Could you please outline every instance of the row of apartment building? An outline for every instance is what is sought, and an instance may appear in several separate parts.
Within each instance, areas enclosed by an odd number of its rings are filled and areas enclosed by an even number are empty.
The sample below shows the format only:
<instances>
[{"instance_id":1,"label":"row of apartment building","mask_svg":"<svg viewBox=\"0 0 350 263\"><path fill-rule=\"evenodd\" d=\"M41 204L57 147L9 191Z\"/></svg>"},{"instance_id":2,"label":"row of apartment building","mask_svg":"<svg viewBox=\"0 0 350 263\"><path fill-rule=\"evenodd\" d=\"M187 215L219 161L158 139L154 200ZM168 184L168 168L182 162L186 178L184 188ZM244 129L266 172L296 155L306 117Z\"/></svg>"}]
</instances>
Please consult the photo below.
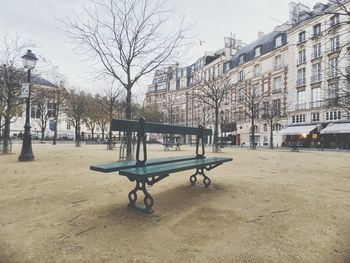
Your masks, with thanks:
<instances>
[{"instance_id":1,"label":"row of apartment building","mask_svg":"<svg viewBox=\"0 0 350 263\"><path fill-rule=\"evenodd\" d=\"M180 125L194 126L202 124L213 129L214 123L214 110L194 98L193 92L200 91L203 80L209 81L225 74L230 75L232 82L246 88L259 86L264 94L268 94L268 100L275 105L280 113L280 119L270 127L263 119L257 119L255 130L256 134L255 143L259 145L269 145L270 130L273 129L274 145L299 144L303 146L309 146L321 143L327 147L350 147L350 121L349 110L343 107L334 108L329 105L330 99L338 96L339 90L349 90L350 42L350 16L345 14L338 5L330 1L326 3L318 3L312 9L302 4L293 2L289 4L290 13L288 22L276 27L273 31L267 34L260 33L255 41L246 45L233 37L224 38L224 48L212 53L208 52L190 66L182 67L177 64L163 70L157 70L146 94L147 103L157 103L160 110L166 114L170 105L174 112L174 121ZM252 144L251 131L251 122L242 109L244 105L240 102L243 95L234 84L221 108L222 133L226 140L230 140L232 144L247 145ZM340 1L349 10L350 0Z\"/></svg>"}]
</instances>

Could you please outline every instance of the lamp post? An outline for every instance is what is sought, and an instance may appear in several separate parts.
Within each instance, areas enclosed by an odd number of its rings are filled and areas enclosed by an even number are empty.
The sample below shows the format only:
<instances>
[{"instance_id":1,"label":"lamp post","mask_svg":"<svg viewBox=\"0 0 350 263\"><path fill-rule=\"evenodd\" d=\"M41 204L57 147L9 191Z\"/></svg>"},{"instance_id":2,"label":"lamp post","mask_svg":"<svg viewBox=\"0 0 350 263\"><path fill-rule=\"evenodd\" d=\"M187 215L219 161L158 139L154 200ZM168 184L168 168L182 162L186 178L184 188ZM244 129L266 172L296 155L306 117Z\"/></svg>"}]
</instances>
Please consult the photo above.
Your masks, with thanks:
<instances>
[{"instance_id":1,"label":"lamp post","mask_svg":"<svg viewBox=\"0 0 350 263\"><path fill-rule=\"evenodd\" d=\"M30 51L32 50L27 50L27 52L24 56L20 57L22 58L23 66L28 69L27 74L27 80L29 89L28 90L28 95L26 99L26 118L24 128L24 132L22 146L21 153L18 159L20 161L30 161L34 160L34 157L32 149L31 137L31 133L30 128L31 130L30 121L30 106L31 84L31 70L35 68L36 62L38 60L35 55L35 54Z\"/></svg>"}]
</instances>

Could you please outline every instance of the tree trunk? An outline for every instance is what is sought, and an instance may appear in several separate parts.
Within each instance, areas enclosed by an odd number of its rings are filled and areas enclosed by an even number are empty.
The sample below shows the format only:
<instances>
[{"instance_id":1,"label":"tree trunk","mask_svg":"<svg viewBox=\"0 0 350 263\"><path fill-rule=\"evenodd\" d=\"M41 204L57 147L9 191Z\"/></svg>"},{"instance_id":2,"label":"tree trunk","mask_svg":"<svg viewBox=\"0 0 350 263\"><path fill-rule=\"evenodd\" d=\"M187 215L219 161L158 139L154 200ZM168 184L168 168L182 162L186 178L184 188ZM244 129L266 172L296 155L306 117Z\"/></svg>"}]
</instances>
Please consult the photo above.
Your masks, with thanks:
<instances>
[{"instance_id":1,"label":"tree trunk","mask_svg":"<svg viewBox=\"0 0 350 263\"><path fill-rule=\"evenodd\" d=\"M103 128L101 129L102 133L102 141L104 141L104 139L105 135L104 137L105 129Z\"/></svg>"},{"instance_id":2,"label":"tree trunk","mask_svg":"<svg viewBox=\"0 0 350 263\"><path fill-rule=\"evenodd\" d=\"M127 89L126 104L126 119L131 120L132 118L132 109L131 98L132 94L131 92L131 88L130 85ZM132 152L132 132L128 132L126 133L127 139L127 145L126 160L131 160L133 159Z\"/></svg>"},{"instance_id":3,"label":"tree trunk","mask_svg":"<svg viewBox=\"0 0 350 263\"><path fill-rule=\"evenodd\" d=\"M3 154L8 154L9 152L9 148L10 132L11 118L7 116L5 116L5 121L3 137Z\"/></svg>"},{"instance_id":4,"label":"tree trunk","mask_svg":"<svg viewBox=\"0 0 350 263\"><path fill-rule=\"evenodd\" d=\"M41 143L43 143L45 134L45 129L43 126L41 129Z\"/></svg>"},{"instance_id":5,"label":"tree trunk","mask_svg":"<svg viewBox=\"0 0 350 263\"><path fill-rule=\"evenodd\" d=\"M251 129L251 149L255 149L256 148L255 143L255 119L253 114L251 120L251 126L252 124Z\"/></svg>"},{"instance_id":6,"label":"tree trunk","mask_svg":"<svg viewBox=\"0 0 350 263\"><path fill-rule=\"evenodd\" d=\"M53 141L53 145L56 145L57 135L58 118L58 116L59 106L56 107L56 112L54 120L55 120L54 133Z\"/></svg>"},{"instance_id":7,"label":"tree trunk","mask_svg":"<svg viewBox=\"0 0 350 263\"><path fill-rule=\"evenodd\" d=\"M94 129L95 128L91 129L92 140L94 140Z\"/></svg>"},{"instance_id":8,"label":"tree trunk","mask_svg":"<svg viewBox=\"0 0 350 263\"><path fill-rule=\"evenodd\" d=\"M219 109L217 106L215 109L215 119L214 136L214 152L218 152L218 123L219 113Z\"/></svg>"},{"instance_id":9,"label":"tree trunk","mask_svg":"<svg viewBox=\"0 0 350 263\"><path fill-rule=\"evenodd\" d=\"M270 149L273 149L274 148L273 141L273 120L271 117L270 124Z\"/></svg>"},{"instance_id":10,"label":"tree trunk","mask_svg":"<svg viewBox=\"0 0 350 263\"><path fill-rule=\"evenodd\" d=\"M109 119L109 126L108 141L108 150L113 150L112 143L112 115L110 112Z\"/></svg>"}]
</instances>

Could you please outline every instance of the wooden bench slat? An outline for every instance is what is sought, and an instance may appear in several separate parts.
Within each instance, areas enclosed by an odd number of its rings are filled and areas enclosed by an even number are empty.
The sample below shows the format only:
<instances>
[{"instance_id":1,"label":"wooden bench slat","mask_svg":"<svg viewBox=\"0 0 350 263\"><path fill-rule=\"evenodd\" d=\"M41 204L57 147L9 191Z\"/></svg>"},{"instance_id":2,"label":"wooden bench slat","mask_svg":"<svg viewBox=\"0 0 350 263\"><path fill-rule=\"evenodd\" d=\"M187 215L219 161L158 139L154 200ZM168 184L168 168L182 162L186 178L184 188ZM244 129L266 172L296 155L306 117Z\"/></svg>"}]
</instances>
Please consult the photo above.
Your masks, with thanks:
<instances>
[{"instance_id":1,"label":"wooden bench slat","mask_svg":"<svg viewBox=\"0 0 350 263\"><path fill-rule=\"evenodd\" d=\"M113 172L125 169L134 168L136 167L136 162L134 161L127 161L123 162L115 162L106 164L96 165L90 166L90 170L92 170L106 173ZM174 157L170 157L153 159L147 161L145 165L153 165L183 161L191 160L196 159L196 156L178 156Z\"/></svg>"},{"instance_id":2,"label":"wooden bench slat","mask_svg":"<svg viewBox=\"0 0 350 263\"><path fill-rule=\"evenodd\" d=\"M219 164L233 160L232 158L218 157L210 157L212 158L201 159L197 159L180 162L176 162L169 164L160 164L149 166L143 167L139 167L128 169L118 171L120 175L136 178L141 177L148 177L173 173L191 169L194 168L202 168L205 166Z\"/></svg>"},{"instance_id":3,"label":"wooden bench slat","mask_svg":"<svg viewBox=\"0 0 350 263\"><path fill-rule=\"evenodd\" d=\"M145 132L148 133L152 133L175 134L198 135L199 130L198 127L189 127L172 125L156 123L149 122L145 122ZM140 123L137 121L129 120L113 119L112 122L111 129L114 131L123 131L138 132L140 127ZM212 131L211 129L207 129L203 128L203 134L206 135L212 135Z\"/></svg>"}]
</instances>

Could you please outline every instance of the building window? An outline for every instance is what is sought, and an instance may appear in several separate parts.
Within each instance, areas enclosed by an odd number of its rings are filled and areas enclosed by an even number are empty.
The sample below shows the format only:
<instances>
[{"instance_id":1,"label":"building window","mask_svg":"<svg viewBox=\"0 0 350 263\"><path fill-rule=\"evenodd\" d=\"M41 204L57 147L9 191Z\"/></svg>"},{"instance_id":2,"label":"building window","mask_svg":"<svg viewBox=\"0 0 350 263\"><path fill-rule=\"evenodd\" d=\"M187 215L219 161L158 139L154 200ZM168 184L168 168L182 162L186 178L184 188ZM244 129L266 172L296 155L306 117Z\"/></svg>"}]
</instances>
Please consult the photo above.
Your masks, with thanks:
<instances>
[{"instance_id":1,"label":"building window","mask_svg":"<svg viewBox=\"0 0 350 263\"><path fill-rule=\"evenodd\" d=\"M254 71L255 77L259 77L261 72L261 69L260 64L256 64L255 66L254 64Z\"/></svg>"},{"instance_id":2,"label":"building window","mask_svg":"<svg viewBox=\"0 0 350 263\"><path fill-rule=\"evenodd\" d=\"M245 61L245 56L243 53L241 56L240 54L239 60L239 64L243 64Z\"/></svg>"},{"instance_id":3,"label":"building window","mask_svg":"<svg viewBox=\"0 0 350 263\"><path fill-rule=\"evenodd\" d=\"M48 104L48 116L49 118L54 117L55 117L56 113L56 105L54 103L50 102Z\"/></svg>"},{"instance_id":4,"label":"building window","mask_svg":"<svg viewBox=\"0 0 350 263\"><path fill-rule=\"evenodd\" d=\"M330 19L330 27L331 27L335 26L339 24L340 20L339 14L337 14L333 15Z\"/></svg>"},{"instance_id":5,"label":"building window","mask_svg":"<svg viewBox=\"0 0 350 263\"><path fill-rule=\"evenodd\" d=\"M341 111L337 110L339 111L332 111L326 112L326 121L339 120L341 120Z\"/></svg>"},{"instance_id":6,"label":"building window","mask_svg":"<svg viewBox=\"0 0 350 263\"><path fill-rule=\"evenodd\" d=\"M336 51L340 49L340 43L339 36L337 36L330 39L330 50L331 52Z\"/></svg>"},{"instance_id":7,"label":"building window","mask_svg":"<svg viewBox=\"0 0 350 263\"><path fill-rule=\"evenodd\" d=\"M257 57L261 56L261 46L259 46L255 48L255 57Z\"/></svg>"},{"instance_id":8,"label":"building window","mask_svg":"<svg viewBox=\"0 0 350 263\"><path fill-rule=\"evenodd\" d=\"M298 69L297 74L297 86L301 86L306 84L306 69L304 68L300 68L302 69Z\"/></svg>"},{"instance_id":9,"label":"building window","mask_svg":"<svg viewBox=\"0 0 350 263\"><path fill-rule=\"evenodd\" d=\"M275 69L279 69L282 68L283 63L282 62L282 57L283 56L279 55L275 57L274 60Z\"/></svg>"},{"instance_id":10,"label":"building window","mask_svg":"<svg viewBox=\"0 0 350 263\"><path fill-rule=\"evenodd\" d=\"M35 105L31 107L31 118L36 118L36 119L40 118L41 111L40 110L38 106L36 105Z\"/></svg>"},{"instance_id":11,"label":"building window","mask_svg":"<svg viewBox=\"0 0 350 263\"><path fill-rule=\"evenodd\" d=\"M244 99L244 91L242 87L240 90L239 88L239 100L241 103Z\"/></svg>"},{"instance_id":12,"label":"building window","mask_svg":"<svg viewBox=\"0 0 350 263\"><path fill-rule=\"evenodd\" d=\"M263 127L264 132L267 132L267 124L264 124Z\"/></svg>"},{"instance_id":13,"label":"building window","mask_svg":"<svg viewBox=\"0 0 350 263\"><path fill-rule=\"evenodd\" d=\"M281 91L281 77L277 77L273 79L273 93L277 93Z\"/></svg>"},{"instance_id":14,"label":"building window","mask_svg":"<svg viewBox=\"0 0 350 263\"><path fill-rule=\"evenodd\" d=\"M314 82L321 81L321 63L317 63L312 65L312 74L311 81Z\"/></svg>"},{"instance_id":15,"label":"building window","mask_svg":"<svg viewBox=\"0 0 350 263\"><path fill-rule=\"evenodd\" d=\"M303 31L299 33L299 43L302 43L306 41L306 35L305 31Z\"/></svg>"},{"instance_id":16,"label":"building window","mask_svg":"<svg viewBox=\"0 0 350 263\"><path fill-rule=\"evenodd\" d=\"M305 123L306 121L306 119L305 114L301 114L301 115L292 116L292 122L293 124L298 123Z\"/></svg>"},{"instance_id":17,"label":"building window","mask_svg":"<svg viewBox=\"0 0 350 263\"><path fill-rule=\"evenodd\" d=\"M320 120L320 116L319 112L315 112L317 113L313 113L312 112L311 117L312 122L319 122Z\"/></svg>"},{"instance_id":18,"label":"building window","mask_svg":"<svg viewBox=\"0 0 350 263\"><path fill-rule=\"evenodd\" d=\"M71 123L69 122L67 122L67 130L71 130Z\"/></svg>"},{"instance_id":19,"label":"building window","mask_svg":"<svg viewBox=\"0 0 350 263\"><path fill-rule=\"evenodd\" d=\"M280 47L282 44L282 36L281 35L275 38L275 47Z\"/></svg>"},{"instance_id":20,"label":"building window","mask_svg":"<svg viewBox=\"0 0 350 263\"><path fill-rule=\"evenodd\" d=\"M280 116L281 114L281 100L279 99L275 99L277 100L273 100L272 105L273 108L271 109L273 109L272 114L274 116Z\"/></svg>"},{"instance_id":21,"label":"building window","mask_svg":"<svg viewBox=\"0 0 350 263\"><path fill-rule=\"evenodd\" d=\"M298 64L301 64L306 62L306 51L307 50L303 49L299 51L298 54L298 59L299 57L298 61Z\"/></svg>"},{"instance_id":22,"label":"building window","mask_svg":"<svg viewBox=\"0 0 350 263\"><path fill-rule=\"evenodd\" d=\"M320 87L316 87L318 88L313 88L312 91L312 96L311 100L312 100L311 104L312 108L318 107L322 106L320 104Z\"/></svg>"},{"instance_id":23,"label":"building window","mask_svg":"<svg viewBox=\"0 0 350 263\"><path fill-rule=\"evenodd\" d=\"M297 105L296 110L297 110L305 109L306 108L305 99L305 90L303 91L298 91L297 94Z\"/></svg>"},{"instance_id":24,"label":"building window","mask_svg":"<svg viewBox=\"0 0 350 263\"><path fill-rule=\"evenodd\" d=\"M239 73L239 77L238 75L239 81L243 81L244 77L244 73L242 69Z\"/></svg>"},{"instance_id":25,"label":"building window","mask_svg":"<svg viewBox=\"0 0 350 263\"><path fill-rule=\"evenodd\" d=\"M329 60L329 77L336 77L338 74L338 58L333 58Z\"/></svg>"},{"instance_id":26,"label":"building window","mask_svg":"<svg viewBox=\"0 0 350 263\"><path fill-rule=\"evenodd\" d=\"M321 24L316 24L313 28L313 36L320 36L321 34Z\"/></svg>"},{"instance_id":27,"label":"building window","mask_svg":"<svg viewBox=\"0 0 350 263\"><path fill-rule=\"evenodd\" d=\"M313 48L313 57L314 59L322 57L321 56L321 43L318 43L314 45Z\"/></svg>"},{"instance_id":28,"label":"building window","mask_svg":"<svg viewBox=\"0 0 350 263\"><path fill-rule=\"evenodd\" d=\"M282 128L281 124L277 124L279 123L275 124L273 127L275 128L272 130L276 131L280 131Z\"/></svg>"}]
</instances>

